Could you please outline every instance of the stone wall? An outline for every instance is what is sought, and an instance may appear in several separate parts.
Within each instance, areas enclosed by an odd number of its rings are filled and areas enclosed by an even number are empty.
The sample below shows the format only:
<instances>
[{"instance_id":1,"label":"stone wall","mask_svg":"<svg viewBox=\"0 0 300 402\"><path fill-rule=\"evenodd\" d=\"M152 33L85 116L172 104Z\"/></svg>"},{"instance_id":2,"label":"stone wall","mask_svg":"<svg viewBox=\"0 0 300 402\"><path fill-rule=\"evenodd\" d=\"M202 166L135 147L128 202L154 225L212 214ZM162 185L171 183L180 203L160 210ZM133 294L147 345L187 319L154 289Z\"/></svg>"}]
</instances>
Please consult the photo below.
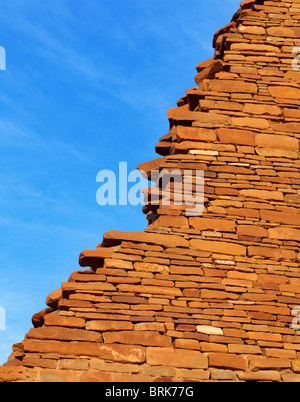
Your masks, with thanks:
<instances>
[{"instance_id":1,"label":"stone wall","mask_svg":"<svg viewBox=\"0 0 300 402\"><path fill-rule=\"evenodd\" d=\"M300 171L299 150L300 128L300 74L295 63L294 46L300 46L300 0L252 1L246 0L228 25L218 31L213 39L214 57L197 65L196 87L191 88L168 113L171 128L155 148L160 158L138 166L145 176L150 177L152 170L204 172L204 212L199 216L187 213L187 205L175 205L182 188L175 182L169 192L158 179L157 185L146 190L144 211L150 224L144 232L107 232L96 250L82 251L79 262L82 269L73 273L67 283L46 298L47 308L33 316L33 325L22 342L13 346L13 352L7 363L0 369L0 381L142 382L165 381L300 381L300 335L292 326L293 308L300 305ZM195 178L192 174L185 178L189 196L194 196L196 189ZM169 196L170 206L165 202Z\"/></svg>"}]
</instances>

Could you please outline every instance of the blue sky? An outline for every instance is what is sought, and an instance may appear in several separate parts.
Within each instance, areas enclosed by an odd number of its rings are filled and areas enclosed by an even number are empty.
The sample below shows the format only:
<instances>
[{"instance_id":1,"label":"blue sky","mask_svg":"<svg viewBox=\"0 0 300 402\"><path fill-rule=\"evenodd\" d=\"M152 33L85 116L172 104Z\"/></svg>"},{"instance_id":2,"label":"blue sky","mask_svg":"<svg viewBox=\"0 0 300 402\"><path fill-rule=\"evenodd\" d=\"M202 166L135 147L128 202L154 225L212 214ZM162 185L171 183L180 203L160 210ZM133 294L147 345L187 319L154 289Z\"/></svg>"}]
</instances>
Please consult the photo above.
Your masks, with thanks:
<instances>
[{"instance_id":1,"label":"blue sky","mask_svg":"<svg viewBox=\"0 0 300 402\"><path fill-rule=\"evenodd\" d=\"M0 0L1 45L6 51L6 71L0 71L0 303L6 312L6 331L0 331L0 365L10 356L12 344L22 341L31 327L31 316L46 307L45 297L69 278L70 274L78 269L78 256L82 250L95 248L102 240L102 234L109 230L126 230L143 231L148 224L140 206L114 206L100 207L96 201L96 192L100 185L96 183L97 172L104 169L118 170L118 162L128 162L129 172L141 163L158 157L153 148L168 131L167 109L176 106L176 101L194 84L195 68L199 62L213 56L212 39L215 32L230 21L239 4L238 0L163 0L87 0L52 0L48 2L40 0Z\"/></svg>"}]
</instances>

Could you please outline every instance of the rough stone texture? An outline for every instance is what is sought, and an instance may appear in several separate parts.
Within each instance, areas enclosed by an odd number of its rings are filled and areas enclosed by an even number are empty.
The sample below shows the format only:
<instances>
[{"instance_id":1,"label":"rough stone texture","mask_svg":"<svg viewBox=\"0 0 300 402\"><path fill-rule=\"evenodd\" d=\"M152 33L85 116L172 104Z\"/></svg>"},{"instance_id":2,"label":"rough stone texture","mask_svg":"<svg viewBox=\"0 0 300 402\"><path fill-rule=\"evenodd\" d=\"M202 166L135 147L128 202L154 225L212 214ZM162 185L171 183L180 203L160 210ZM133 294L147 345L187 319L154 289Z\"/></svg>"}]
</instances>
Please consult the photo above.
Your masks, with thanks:
<instances>
[{"instance_id":1,"label":"rough stone texture","mask_svg":"<svg viewBox=\"0 0 300 402\"><path fill-rule=\"evenodd\" d=\"M13 353L4 367L0 368L0 381L122 382L157 381L245 381L300 382L300 335L292 327L292 309L300 304L299 242L300 238L300 168L299 153L300 125L300 72L292 69L293 47L299 45L300 25L300 0L270 1L256 1L246 0L228 25L217 32L213 41L215 52L213 59L202 62L197 66L196 87L191 88L168 113L170 132L161 138L156 150L161 157L138 166L147 177L154 170L204 170L204 214L188 215L186 205L175 205L174 201L181 191L175 184L169 193L172 204L164 205L165 189L158 185L147 190L145 209L149 225L143 233L111 231L103 235L103 240L96 250L84 250L79 257L80 267L89 269L74 272L67 283L46 298L47 307L33 316L33 325L22 342L13 346ZM189 181L190 195L195 191L195 182Z\"/></svg>"}]
</instances>

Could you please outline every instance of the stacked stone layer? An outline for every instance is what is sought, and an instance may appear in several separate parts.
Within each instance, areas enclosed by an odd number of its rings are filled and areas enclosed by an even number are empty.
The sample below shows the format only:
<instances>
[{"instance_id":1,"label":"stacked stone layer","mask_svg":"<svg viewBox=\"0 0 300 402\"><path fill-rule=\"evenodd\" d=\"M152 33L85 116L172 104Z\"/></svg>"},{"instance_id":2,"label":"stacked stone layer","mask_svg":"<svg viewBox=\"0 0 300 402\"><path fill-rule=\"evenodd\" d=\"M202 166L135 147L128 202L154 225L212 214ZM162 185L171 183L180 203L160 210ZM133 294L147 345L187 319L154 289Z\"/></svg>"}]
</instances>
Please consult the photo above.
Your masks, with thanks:
<instances>
[{"instance_id":1,"label":"stacked stone layer","mask_svg":"<svg viewBox=\"0 0 300 402\"><path fill-rule=\"evenodd\" d=\"M138 166L148 178L153 170L188 170L193 173L186 179L191 197L195 195L194 173L204 170L204 210L201 216L187 214L186 205L177 205L175 201L183 190L175 182L168 192L157 178L157 185L145 191L146 204L144 208L149 224L145 232L107 232L97 249L84 251L80 256L80 267L89 269L74 272L67 283L47 297L47 308L33 316L33 325L23 341L13 346L13 354L0 372L0 381L140 382L165 381L300 381L300 334L292 328L293 308L300 305L300 171L299 150L300 128L300 73L293 64L295 47L300 45L300 1L243 1L230 23L216 33L213 42L215 50L214 58L197 65L196 87L191 88L168 113L170 132L161 139L155 150L162 157Z\"/></svg>"}]
</instances>

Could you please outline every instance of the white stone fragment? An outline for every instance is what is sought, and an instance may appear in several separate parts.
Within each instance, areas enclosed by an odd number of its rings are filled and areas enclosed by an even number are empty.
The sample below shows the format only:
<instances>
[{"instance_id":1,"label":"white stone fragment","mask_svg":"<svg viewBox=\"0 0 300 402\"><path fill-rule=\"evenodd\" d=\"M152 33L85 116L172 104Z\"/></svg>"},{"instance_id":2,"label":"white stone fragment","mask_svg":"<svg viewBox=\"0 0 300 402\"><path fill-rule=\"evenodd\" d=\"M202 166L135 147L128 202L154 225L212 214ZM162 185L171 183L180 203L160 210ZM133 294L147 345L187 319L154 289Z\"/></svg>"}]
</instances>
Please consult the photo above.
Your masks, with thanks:
<instances>
[{"instance_id":1,"label":"white stone fragment","mask_svg":"<svg viewBox=\"0 0 300 402\"><path fill-rule=\"evenodd\" d=\"M222 329L220 328L209 326L197 326L197 332L209 335L222 335L224 334Z\"/></svg>"},{"instance_id":2,"label":"white stone fragment","mask_svg":"<svg viewBox=\"0 0 300 402\"><path fill-rule=\"evenodd\" d=\"M218 156L219 154L219 152L218 151L206 150L191 150L190 149L189 154L193 155L197 155L214 156Z\"/></svg>"},{"instance_id":3,"label":"white stone fragment","mask_svg":"<svg viewBox=\"0 0 300 402\"><path fill-rule=\"evenodd\" d=\"M224 260L215 260L216 265L217 264L224 265L235 265L235 262L234 261Z\"/></svg>"}]
</instances>

